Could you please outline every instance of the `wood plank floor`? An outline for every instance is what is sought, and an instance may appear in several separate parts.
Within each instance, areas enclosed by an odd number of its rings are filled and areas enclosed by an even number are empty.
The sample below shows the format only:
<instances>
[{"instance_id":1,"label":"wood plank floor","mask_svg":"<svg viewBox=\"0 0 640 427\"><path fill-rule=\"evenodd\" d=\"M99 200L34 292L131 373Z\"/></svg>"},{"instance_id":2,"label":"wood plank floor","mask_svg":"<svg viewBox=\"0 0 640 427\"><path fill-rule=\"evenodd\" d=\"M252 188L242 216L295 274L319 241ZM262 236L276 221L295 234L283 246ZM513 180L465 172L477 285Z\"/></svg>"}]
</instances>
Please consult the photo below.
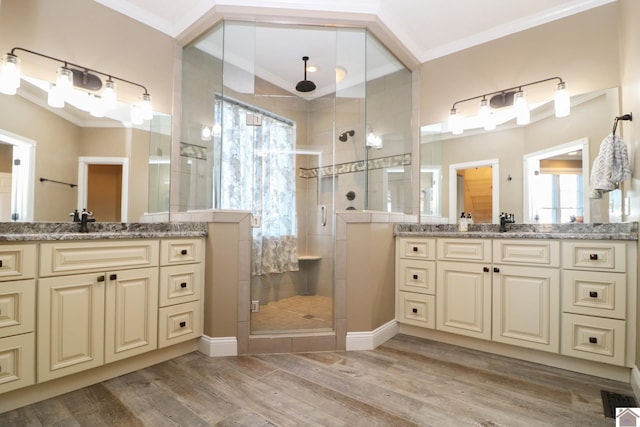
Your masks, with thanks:
<instances>
[{"instance_id":1,"label":"wood plank floor","mask_svg":"<svg viewBox=\"0 0 640 427\"><path fill-rule=\"evenodd\" d=\"M197 352L92 386L0 415L0 426L228 426L473 426L614 426L615 421L604 417L600 393L601 389L623 394L633 394L628 384L588 376L402 335L398 335L373 351L278 354L217 358L209 358Z\"/></svg>"}]
</instances>

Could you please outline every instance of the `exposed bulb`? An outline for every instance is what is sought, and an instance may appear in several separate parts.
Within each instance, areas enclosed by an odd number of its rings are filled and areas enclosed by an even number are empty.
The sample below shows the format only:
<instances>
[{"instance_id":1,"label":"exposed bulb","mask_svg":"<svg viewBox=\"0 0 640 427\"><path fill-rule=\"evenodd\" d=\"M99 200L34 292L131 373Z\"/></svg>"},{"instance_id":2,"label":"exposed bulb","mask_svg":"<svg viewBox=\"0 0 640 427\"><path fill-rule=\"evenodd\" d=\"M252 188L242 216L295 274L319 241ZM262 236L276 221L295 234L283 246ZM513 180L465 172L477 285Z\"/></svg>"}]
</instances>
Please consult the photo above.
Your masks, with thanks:
<instances>
[{"instance_id":1,"label":"exposed bulb","mask_svg":"<svg viewBox=\"0 0 640 427\"><path fill-rule=\"evenodd\" d=\"M554 98L555 114L557 118L568 116L570 113L570 96L566 86L566 82L562 82L557 85L557 87Z\"/></svg>"},{"instance_id":2,"label":"exposed bulb","mask_svg":"<svg viewBox=\"0 0 640 427\"><path fill-rule=\"evenodd\" d=\"M115 83L110 79L105 82L105 87L102 92L101 99L103 106L104 110L115 108L117 103L117 97Z\"/></svg>"},{"instance_id":3,"label":"exposed bulb","mask_svg":"<svg viewBox=\"0 0 640 427\"><path fill-rule=\"evenodd\" d=\"M153 118L153 109L151 103L151 96L147 93L146 93L141 96L141 100L140 107L143 120L152 120Z\"/></svg>"},{"instance_id":4,"label":"exposed bulb","mask_svg":"<svg viewBox=\"0 0 640 427\"><path fill-rule=\"evenodd\" d=\"M448 121L449 130L455 135L458 135L463 133L462 123L462 119L455 108L451 108L450 115Z\"/></svg>"},{"instance_id":5,"label":"exposed bulb","mask_svg":"<svg viewBox=\"0 0 640 427\"><path fill-rule=\"evenodd\" d=\"M7 53L2 58L0 64L0 93L11 95L15 95L20 85L20 59L13 54Z\"/></svg>"},{"instance_id":6,"label":"exposed bulb","mask_svg":"<svg viewBox=\"0 0 640 427\"><path fill-rule=\"evenodd\" d=\"M519 125L524 125L529 124L530 120L530 113L527 101L525 92L521 90L515 93L513 104L514 111L516 116L516 123Z\"/></svg>"}]
</instances>

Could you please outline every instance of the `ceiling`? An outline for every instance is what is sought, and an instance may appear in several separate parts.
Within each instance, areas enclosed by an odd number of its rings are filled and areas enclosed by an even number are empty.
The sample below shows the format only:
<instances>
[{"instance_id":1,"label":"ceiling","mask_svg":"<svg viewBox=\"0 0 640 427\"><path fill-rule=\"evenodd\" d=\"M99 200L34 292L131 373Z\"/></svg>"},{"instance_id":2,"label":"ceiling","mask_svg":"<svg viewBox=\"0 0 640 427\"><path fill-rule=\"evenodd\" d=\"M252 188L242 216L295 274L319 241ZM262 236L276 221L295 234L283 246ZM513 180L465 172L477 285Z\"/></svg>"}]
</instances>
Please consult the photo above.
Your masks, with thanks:
<instances>
[{"instance_id":1,"label":"ceiling","mask_svg":"<svg viewBox=\"0 0 640 427\"><path fill-rule=\"evenodd\" d=\"M291 16L292 11L296 11L297 15L312 18L324 17L327 11L339 17L347 15L356 19L360 14L363 18L375 16L413 55L421 63L479 44L578 13L617 0L415 0L179 0L94 0L173 37L177 37L208 12L217 7L251 10L254 15L256 10L282 10L281 16Z\"/></svg>"}]
</instances>

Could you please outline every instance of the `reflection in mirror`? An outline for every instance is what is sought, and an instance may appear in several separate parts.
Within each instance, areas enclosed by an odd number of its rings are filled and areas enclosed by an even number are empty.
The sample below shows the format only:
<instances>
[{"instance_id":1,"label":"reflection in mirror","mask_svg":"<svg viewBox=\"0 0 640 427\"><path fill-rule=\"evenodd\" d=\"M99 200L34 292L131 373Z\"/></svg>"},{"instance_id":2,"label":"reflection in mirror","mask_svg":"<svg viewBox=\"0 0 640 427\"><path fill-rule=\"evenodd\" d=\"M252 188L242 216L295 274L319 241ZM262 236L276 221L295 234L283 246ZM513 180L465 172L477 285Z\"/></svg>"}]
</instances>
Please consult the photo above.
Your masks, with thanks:
<instances>
[{"instance_id":1,"label":"reflection in mirror","mask_svg":"<svg viewBox=\"0 0 640 427\"><path fill-rule=\"evenodd\" d=\"M499 193L499 159L491 159L450 165L449 182L456 185L450 185L449 200L449 223L455 223L463 211L468 219L470 213L474 223L499 223L499 201L497 197Z\"/></svg>"},{"instance_id":2,"label":"reflection in mirror","mask_svg":"<svg viewBox=\"0 0 640 427\"><path fill-rule=\"evenodd\" d=\"M51 108L47 104L46 82L24 76L18 94L13 96L0 94L0 153L0 213L2 221L70 221L69 213L76 209L93 210L97 221L113 220L118 221L137 220L148 211L148 182L150 139L163 140L161 150L168 160L168 149L164 149L170 134L170 116L159 114L142 126L131 126L128 106L124 105L114 111L109 117L97 118L65 102L64 108ZM104 167L92 168L92 164L113 164L127 164L135 176L122 191L127 182L123 167L107 168L114 184L91 184L93 176L103 175ZM105 200L108 196L118 201L104 206L91 206L91 200ZM154 124L158 120L157 130L151 129L149 124ZM87 173L85 182L81 171L86 167Z\"/></svg>"},{"instance_id":3,"label":"reflection in mirror","mask_svg":"<svg viewBox=\"0 0 640 427\"><path fill-rule=\"evenodd\" d=\"M556 118L553 111L553 101L539 106L531 112L531 123L525 126L517 126L514 120L507 121L492 131L484 131L481 127L477 129L466 129L463 135L451 135L446 122L422 127L421 132L421 167L430 167L435 162L428 156L423 156L423 151L432 152L434 144L440 147L441 157L438 164L445 170L454 164L463 164L489 158L496 158L500 164L499 188L492 188L492 199L499 201L492 208L498 212L513 213L516 222L535 222L535 214L530 214L531 196L522 161L525 155L551 153L564 148L569 142L585 140L587 145L583 150L582 184L575 183L576 189L571 196L579 199L573 205L574 213L560 214L560 221L570 221L575 216L577 221L581 215L584 221L603 223L619 220L619 191L608 193L601 199L588 199L589 192L584 190L589 182L588 167L599 150L599 145L603 138L610 133L612 120L618 115L619 98L618 87L571 96L571 113L568 117ZM462 209L457 208L458 192L456 186L457 175L446 174L442 181L441 206L449 211L440 213L440 218L428 216L421 210L421 222L434 222L445 216L450 221L456 221ZM547 222L558 216L550 214L554 206L552 201L545 201L548 212L543 219L539 212L539 222ZM421 180L421 194L427 190L428 181ZM565 181L568 177L558 177ZM611 202L616 206L610 209Z\"/></svg>"},{"instance_id":4,"label":"reflection in mirror","mask_svg":"<svg viewBox=\"0 0 640 427\"><path fill-rule=\"evenodd\" d=\"M528 197L524 198L524 222L541 223L589 222L590 216L589 203L585 203L585 196L588 192L589 162L589 142L587 138L582 139L548 149L533 153L524 156L524 183Z\"/></svg>"}]
</instances>

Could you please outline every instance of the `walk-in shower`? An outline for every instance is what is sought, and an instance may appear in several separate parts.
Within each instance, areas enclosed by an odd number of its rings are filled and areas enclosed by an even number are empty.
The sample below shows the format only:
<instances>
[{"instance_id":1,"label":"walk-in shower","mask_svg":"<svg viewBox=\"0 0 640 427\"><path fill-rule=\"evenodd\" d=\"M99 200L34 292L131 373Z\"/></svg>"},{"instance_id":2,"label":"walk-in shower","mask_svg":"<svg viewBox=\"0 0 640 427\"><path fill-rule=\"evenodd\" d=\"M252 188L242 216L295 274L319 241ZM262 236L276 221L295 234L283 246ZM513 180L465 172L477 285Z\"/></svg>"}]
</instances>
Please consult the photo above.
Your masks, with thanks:
<instances>
[{"instance_id":1,"label":"walk-in shower","mask_svg":"<svg viewBox=\"0 0 640 427\"><path fill-rule=\"evenodd\" d=\"M411 74L366 29L322 26L276 25L251 22L224 21L183 50L180 210L208 209L243 210L252 212L251 290L248 303L251 307L250 332L254 335L292 333L329 332L334 330L334 305L335 212L343 209L408 212L411 187ZM313 81L302 92L296 89L303 70L305 81ZM367 137L375 138L376 144L367 144ZM344 197L347 193L355 195L349 201ZM339 138L346 129L348 138ZM302 71L300 58L305 58Z\"/></svg>"}]
</instances>

